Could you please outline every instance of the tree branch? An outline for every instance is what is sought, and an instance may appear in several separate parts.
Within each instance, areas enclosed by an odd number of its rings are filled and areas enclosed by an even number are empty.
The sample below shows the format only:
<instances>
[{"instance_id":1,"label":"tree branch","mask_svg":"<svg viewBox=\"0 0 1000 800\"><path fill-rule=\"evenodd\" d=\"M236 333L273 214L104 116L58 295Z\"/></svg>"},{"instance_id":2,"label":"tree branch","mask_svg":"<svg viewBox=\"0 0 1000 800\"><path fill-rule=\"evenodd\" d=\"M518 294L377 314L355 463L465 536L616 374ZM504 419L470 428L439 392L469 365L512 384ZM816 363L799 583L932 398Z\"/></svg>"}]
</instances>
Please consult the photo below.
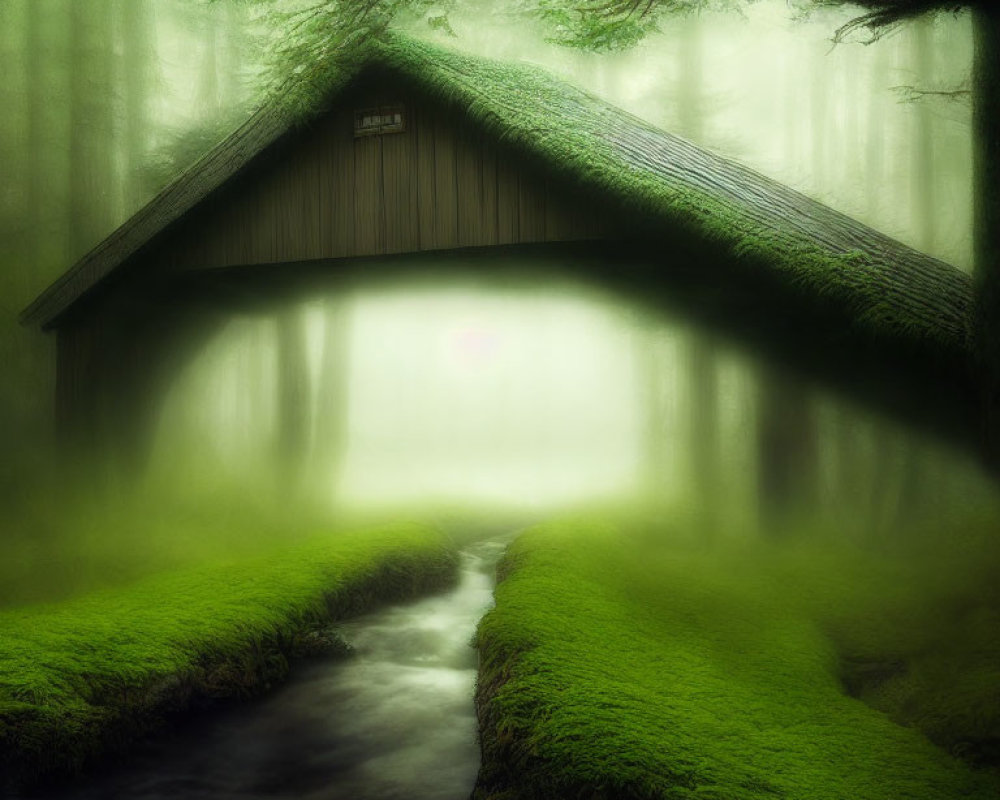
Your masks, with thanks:
<instances>
[{"instance_id":1,"label":"tree branch","mask_svg":"<svg viewBox=\"0 0 1000 800\"><path fill-rule=\"evenodd\" d=\"M900 102L914 102L927 97L940 97L950 101L968 100L973 95L970 86L962 85L949 89L929 89L921 88L911 85L900 85L890 87L891 91L896 92L900 97Z\"/></svg>"}]
</instances>

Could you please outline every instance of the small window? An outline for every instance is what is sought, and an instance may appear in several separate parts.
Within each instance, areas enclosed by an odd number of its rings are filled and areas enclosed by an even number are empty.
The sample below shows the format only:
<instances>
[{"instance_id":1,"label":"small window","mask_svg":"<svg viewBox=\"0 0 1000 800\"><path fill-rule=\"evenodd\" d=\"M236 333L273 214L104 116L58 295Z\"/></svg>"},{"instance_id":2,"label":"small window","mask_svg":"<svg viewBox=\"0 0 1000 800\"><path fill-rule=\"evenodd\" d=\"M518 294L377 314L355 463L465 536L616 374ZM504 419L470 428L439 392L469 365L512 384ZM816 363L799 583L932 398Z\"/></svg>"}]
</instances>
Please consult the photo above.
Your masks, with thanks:
<instances>
[{"instance_id":1,"label":"small window","mask_svg":"<svg viewBox=\"0 0 1000 800\"><path fill-rule=\"evenodd\" d=\"M393 105L359 110L354 113L354 136L358 137L401 132L405 131L405 111L402 105Z\"/></svg>"}]
</instances>

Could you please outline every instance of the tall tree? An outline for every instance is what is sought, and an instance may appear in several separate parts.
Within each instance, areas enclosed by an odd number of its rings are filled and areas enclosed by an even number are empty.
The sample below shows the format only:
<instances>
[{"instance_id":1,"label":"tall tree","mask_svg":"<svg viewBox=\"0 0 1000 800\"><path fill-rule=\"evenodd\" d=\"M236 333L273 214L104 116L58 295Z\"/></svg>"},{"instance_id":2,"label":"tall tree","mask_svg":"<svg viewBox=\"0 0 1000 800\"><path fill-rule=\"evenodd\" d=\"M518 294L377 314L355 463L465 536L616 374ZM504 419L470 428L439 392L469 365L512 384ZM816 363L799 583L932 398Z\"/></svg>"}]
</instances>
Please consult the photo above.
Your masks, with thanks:
<instances>
[{"instance_id":1,"label":"tall tree","mask_svg":"<svg viewBox=\"0 0 1000 800\"><path fill-rule=\"evenodd\" d=\"M958 2L943 0L850 0L850 4L864 7L867 11L837 31L836 38L840 40L860 29L867 29L875 39L902 22L938 12L970 9L973 16L974 52L972 85L974 142L974 273L976 288L976 300L972 330L973 343L982 373L983 428L985 453L995 467L1000 465L1000 9L991 0L965 0ZM814 4L829 6L848 4L848 0L814 0Z\"/></svg>"},{"instance_id":2,"label":"tall tree","mask_svg":"<svg viewBox=\"0 0 1000 800\"><path fill-rule=\"evenodd\" d=\"M246 88L243 74L245 57L248 46L247 21L240 6L230 3L226 5L223 23L226 38L220 75L223 94L227 102L242 105L245 100Z\"/></svg>"},{"instance_id":3,"label":"tall tree","mask_svg":"<svg viewBox=\"0 0 1000 800\"><path fill-rule=\"evenodd\" d=\"M811 60L811 84L808 97L809 109L811 156L810 170L812 175L815 189L825 188L829 183L828 179L830 156L829 106L830 102L830 70L826 61L814 55Z\"/></svg>"},{"instance_id":4,"label":"tall tree","mask_svg":"<svg viewBox=\"0 0 1000 800\"><path fill-rule=\"evenodd\" d=\"M113 153L112 48L108 47L108 32L112 30L113 14L110 0L91 0L85 3L75 2L71 5L73 37L71 47L72 67L71 84L70 199L67 222L71 235L71 248L74 257L79 257L107 233L113 218L111 207L111 188L115 175Z\"/></svg>"},{"instance_id":5,"label":"tall tree","mask_svg":"<svg viewBox=\"0 0 1000 800\"><path fill-rule=\"evenodd\" d=\"M0 254L3 258L1 276L5 299L11 295L10 282L17 279L13 266L17 257L24 257L17 250L23 238L24 220L20 213L25 175L24 151L26 128L23 112L27 91L25 76L26 62L32 57L27 52L28 4L22 0L0 4L0 67L3 71L3 78L0 82L0 102L5 111L0 117L0 161L3 165L3 179L0 183Z\"/></svg>"},{"instance_id":6,"label":"tall tree","mask_svg":"<svg viewBox=\"0 0 1000 800\"><path fill-rule=\"evenodd\" d=\"M48 54L45 48L47 11L51 15L52 8L44 8L45 2L27 3L26 37L26 74L30 85L22 102L27 110L27 146L28 162L34 166L26 174L24 197L24 220L31 229L37 230L43 225L44 205L44 181L42 166L47 160L41 144L47 140L44 135L45 117L44 109L48 102L45 84L46 63ZM40 260L39 250L43 237L26 237L25 256L33 266Z\"/></svg>"},{"instance_id":7,"label":"tall tree","mask_svg":"<svg viewBox=\"0 0 1000 800\"><path fill-rule=\"evenodd\" d=\"M309 450L312 422L310 414L311 396L306 319L300 308L292 304L278 312L276 322L277 370L276 439L275 443L280 486L288 493L296 493L301 489L305 460Z\"/></svg>"},{"instance_id":8,"label":"tall tree","mask_svg":"<svg viewBox=\"0 0 1000 800\"><path fill-rule=\"evenodd\" d=\"M689 434L686 444L690 455L690 465L700 521L709 532L717 522L715 513L720 499L717 495L720 481L719 447L719 396L718 389L716 347L710 331L698 330L691 334L688 351L688 424L686 428Z\"/></svg>"},{"instance_id":9,"label":"tall tree","mask_svg":"<svg viewBox=\"0 0 1000 800\"><path fill-rule=\"evenodd\" d=\"M692 330L688 342L687 365L688 389L688 440L685 444L690 457L690 466L696 502L702 522L708 530L713 526L717 499L714 495L718 488L718 391L716 373L716 348L714 339L708 330ZM705 102L703 20L693 13L684 23L679 30L677 79L674 92L677 106L678 133L696 143L703 144L705 137Z\"/></svg>"},{"instance_id":10,"label":"tall tree","mask_svg":"<svg viewBox=\"0 0 1000 800\"><path fill-rule=\"evenodd\" d=\"M936 241L936 217L934 205L934 172L935 164L933 147L934 135L934 116L927 103L916 103L913 113L914 120L914 145L912 149L911 184L911 198L912 212L918 234L917 243L922 250L929 252L934 248ZM912 24L912 70L918 86L928 86L934 73L934 59L933 26L928 18L920 18Z\"/></svg>"},{"instance_id":11,"label":"tall tree","mask_svg":"<svg viewBox=\"0 0 1000 800\"><path fill-rule=\"evenodd\" d=\"M673 373L667 367L668 334L660 327L648 320L635 325L632 330L632 349L636 372L639 377L640 399L643 415L641 465L642 490L651 505L661 505L668 497L665 487L666 476L670 474L673 443L669 437L672 426L671 411L672 407L671 396L675 388L672 381Z\"/></svg>"},{"instance_id":12,"label":"tall tree","mask_svg":"<svg viewBox=\"0 0 1000 800\"><path fill-rule=\"evenodd\" d=\"M314 443L312 459L320 493L329 496L335 492L340 479L347 443L348 421L348 387L351 337L349 300L340 295L325 302L322 351L320 359L315 414Z\"/></svg>"},{"instance_id":13,"label":"tall tree","mask_svg":"<svg viewBox=\"0 0 1000 800\"><path fill-rule=\"evenodd\" d=\"M782 367L761 366L759 379L757 429L758 463L757 474L761 529L766 533L786 530L789 523L794 522L797 516L814 510L818 497L818 440L814 406L808 388Z\"/></svg>"},{"instance_id":14,"label":"tall tree","mask_svg":"<svg viewBox=\"0 0 1000 800\"><path fill-rule=\"evenodd\" d=\"M798 96L798 85L796 72L799 56L799 42L792 42L791 52L785 52L781 53L782 65L780 72L782 79L782 90L780 94L782 105L782 132L783 138L782 151L790 164L797 168L800 160L801 132L801 108Z\"/></svg>"},{"instance_id":15,"label":"tall tree","mask_svg":"<svg viewBox=\"0 0 1000 800\"><path fill-rule=\"evenodd\" d=\"M27 413L23 380L29 373L24 335L15 322L19 304L24 301L30 277L25 267L31 261L30 231L22 209L26 184L30 177L24 156L30 127L25 110L30 90L30 10L28 2L18 1L0 4L0 68L4 77L0 82L0 103L6 112L0 115L0 230L0 322L4 326L0 335L0 367L5 377L4 385L0 385L0 437L9 456L0 465L0 484L10 476L3 474L19 460L12 453L20 451L22 429Z\"/></svg>"},{"instance_id":16,"label":"tall tree","mask_svg":"<svg viewBox=\"0 0 1000 800\"><path fill-rule=\"evenodd\" d=\"M199 106L208 110L211 116L218 116L221 105L219 65L220 51L219 43L220 37L220 16L211 9L207 9L201 21L202 29L201 67L198 94L197 94Z\"/></svg>"},{"instance_id":17,"label":"tall tree","mask_svg":"<svg viewBox=\"0 0 1000 800\"><path fill-rule=\"evenodd\" d=\"M889 68L888 50L881 46L875 53L871 63L870 81L872 88L868 98L865 152L866 196L866 210L869 217L874 217L879 210L881 194L878 190L884 178L886 137L884 101L878 90L888 88L887 79Z\"/></svg>"},{"instance_id":18,"label":"tall tree","mask_svg":"<svg viewBox=\"0 0 1000 800\"><path fill-rule=\"evenodd\" d=\"M677 78L674 91L677 107L678 133L683 136L697 143L703 143L705 105L703 101L704 87L704 47L701 18L693 14L679 30L679 39L677 43L678 65Z\"/></svg>"},{"instance_id":19,"label":"tall tree","mask_svg":"<svg viewBox=\"0 0 1000 800\"><path fill-rule=\"evenodd\" d=\"M126 214L135 209L146 197L148 190L142 169L145 159L150 126L150 105L151 89L155 84L157 76L157 62L154 47L154 9L148 0L118 0L116 15L119 22L117 50L120 54L117 64L118 74L116 81L120 86L121 106L121 147L124 163L123 197L122 202Z\"/></svg>"}]
</instances>

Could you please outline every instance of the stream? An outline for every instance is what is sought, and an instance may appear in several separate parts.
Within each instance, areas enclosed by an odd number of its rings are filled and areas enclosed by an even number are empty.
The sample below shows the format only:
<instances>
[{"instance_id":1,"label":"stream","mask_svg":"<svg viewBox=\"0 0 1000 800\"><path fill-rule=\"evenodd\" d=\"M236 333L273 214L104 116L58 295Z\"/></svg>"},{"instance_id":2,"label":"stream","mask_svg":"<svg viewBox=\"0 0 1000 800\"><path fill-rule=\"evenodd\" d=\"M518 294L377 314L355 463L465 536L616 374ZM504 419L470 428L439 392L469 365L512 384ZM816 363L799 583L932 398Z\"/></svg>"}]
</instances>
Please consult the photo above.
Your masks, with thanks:
<instances>
[{"instance_id":1,"label":"stream","mask_svg":"<svg viewBox=\"0 0 1000 800\"><path fill-rule=\"evenodd\" d=\"M51 796L66 800L106 798L211 800L292 800L465 800L473 789L480 758L473 696L478 656L470 644L478 621L492 603L495 566L507 539L469 544L461 553L459 582L449 592L360 616L336 626L356 652L346 659L318 659L297 664L289 681L264 699L206 715L143 743L128 754L127 764L111 767Z\"/></svg>"}]
</instances>

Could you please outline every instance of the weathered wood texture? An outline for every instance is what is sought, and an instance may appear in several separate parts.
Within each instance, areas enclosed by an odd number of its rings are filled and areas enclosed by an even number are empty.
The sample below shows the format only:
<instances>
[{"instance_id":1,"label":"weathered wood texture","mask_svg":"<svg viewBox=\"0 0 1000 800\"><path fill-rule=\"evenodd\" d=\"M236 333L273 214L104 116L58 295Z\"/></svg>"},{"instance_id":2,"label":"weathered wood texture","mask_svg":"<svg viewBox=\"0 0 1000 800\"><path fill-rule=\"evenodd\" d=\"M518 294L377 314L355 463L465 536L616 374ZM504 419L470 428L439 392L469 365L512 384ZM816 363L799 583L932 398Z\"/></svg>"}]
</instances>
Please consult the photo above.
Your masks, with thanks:
<instances>
[{"instance_id":1,"label":"weathered wood texture","mask_svg":"<svg viewBox=\"0 0 1000 800\"><path fill-rule=\"evenodd\" d=\"M241 176L233 187L210 198L197 215L178 226L157 247L152 266L157 270L195 269L411 252L512 243L527 243L595 238L606 228L588 203L569 197L569 191L487 141L486 136L428 101L377 94L355 98L354 102L320 120ZM353 138L353 110L391 102L404 104L407 128L405 132Z\"/></svg>"},{"instance_id":2,"label":"weathered wood texture","mask_svg":"<svg viewBox=\"0 0 1000 800\"><path fill-rule=\"evenodd\" d=\"M911 321L910 335L923 328L954 346L954 356L964 357L972 295L970 279L955 268L935 258L912 249L882 233L738 163L721 158L669 133L633 123L624 117L619 119L610 118L601 135L612 145L617 156L631 171L650 176L665 187L679 186L739 210L740 222L749 231L773 232L786 242L790 251L819 252L834 256L854 254L870 259L871 266L836 272L816 269L813 277L806 268L799 271L799 279L817 295L849 288L858 300L866 295L877 300L893 316L904 316Z\"/></svg>"}]
</instances>

